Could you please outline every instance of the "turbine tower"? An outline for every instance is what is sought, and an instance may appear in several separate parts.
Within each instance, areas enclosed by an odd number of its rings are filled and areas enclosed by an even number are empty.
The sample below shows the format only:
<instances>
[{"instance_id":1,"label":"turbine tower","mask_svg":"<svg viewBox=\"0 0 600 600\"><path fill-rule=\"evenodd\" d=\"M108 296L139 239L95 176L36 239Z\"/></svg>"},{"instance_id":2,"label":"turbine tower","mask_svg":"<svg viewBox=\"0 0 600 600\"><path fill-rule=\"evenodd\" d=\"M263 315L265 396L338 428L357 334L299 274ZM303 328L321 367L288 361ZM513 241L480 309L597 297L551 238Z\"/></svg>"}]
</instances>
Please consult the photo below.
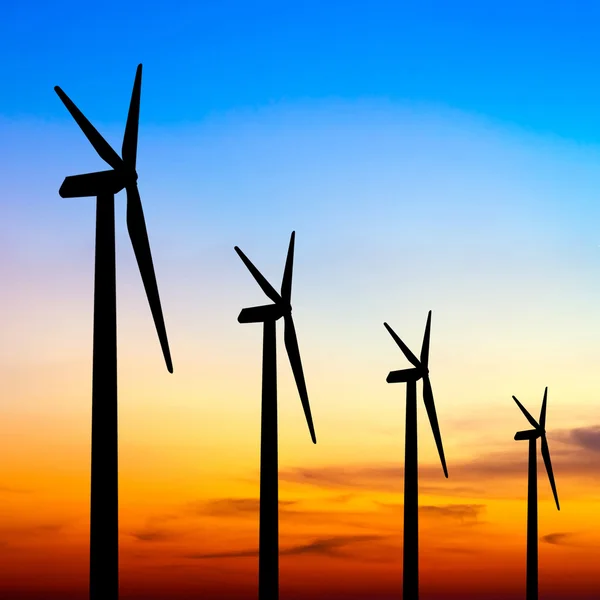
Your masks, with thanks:
<instances>
[{"instance_id":1,"label":"turbine tower","mask_svg":"<svg viewBox=\"0 0 600 600\"><path fill-rule=\"evenodd\" d=\"M550 456L545 427L546 419L547 395L547 386L543 398L539 424L514 395L513 398L533 428L529 430L519 431L514 436L514 440L529 440L528 489L527 528L527 561L526 584L526 600L538 600L538 523L537 500L537 439L541 437L541 452L558 511L560 509Z\"/></svg>"},{"instance_id":2,"label":"turbine tower","mask_svg":"<svg viewBox=\"0 0 600 600\"><path fill-rule=\"evenodd\" d=\"M137 181L136 163L142 68L141 63L137 68L122 147L122 158L118 155L58 85L54 89L98 154L113 169L66 177L59 191L61 198L96 197L96 232L94 298L92 408L91 471L90 561L89 589L91 600L116 600L119 594L118 551L118 420L117 397L117 349L114 196L125 187L127 198L127 227L149 303L167 367L171 374L173 369Z\"/></svg>"},{"instance_id":3,"label":"turbine tower","mask_svg":"<svg viewBox=\"0 0 600 600\"><path fill-rule=\"evenodd\" d=\"M428 361L429 357L431 319L431 311L429 311L419 360L410 350L388 324L383 324L414 368L391 371L385 380L389 383L407 383L406 398L404 489L403 595L403 600L418 600L419 594L418 529L418 458L417 429L417 381L423 378L423 398L440 458L445 477L448 478L448 474L429 376Z\"/></svg>"},{"instance_id":4,"label":"turbine tower","mask_svg":"<svg viewBox=\"0 0 600 600\"><path fill-rule=\"evenodd\" d=\"M283 316L284 322L284 341L312 440L316 445L316 439L293 319L291 313L291 296L295 233L292 231L281 287L281 295L275 290L239 248L234 248L260 287L273 304L244 308L238 316L238 323L263 323L262 405L261 410L260 492L259 537L259 600L278 600L279 592L278 500L278 446L276 352L276 321Z\"/></svg>"}]
</instances>

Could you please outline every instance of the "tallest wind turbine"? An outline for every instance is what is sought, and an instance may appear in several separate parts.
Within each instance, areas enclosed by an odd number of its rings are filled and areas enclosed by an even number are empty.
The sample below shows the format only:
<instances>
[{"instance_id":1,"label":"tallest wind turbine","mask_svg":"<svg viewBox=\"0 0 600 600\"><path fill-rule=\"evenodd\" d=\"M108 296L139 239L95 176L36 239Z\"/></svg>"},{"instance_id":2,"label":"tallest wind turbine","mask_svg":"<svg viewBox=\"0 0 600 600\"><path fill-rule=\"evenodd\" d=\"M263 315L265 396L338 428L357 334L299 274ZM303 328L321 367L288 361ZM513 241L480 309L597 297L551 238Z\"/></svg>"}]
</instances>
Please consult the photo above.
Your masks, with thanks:
<instances>
[{"instance_id":1,"label":"tallest wind turbine","mask_svg":"<svg viewBox=\"0 0 600 600\"><path fill-rule=\"evenodd\" d=\"M168 370L172 373L173 369L137 181L136 163L141 86L142 65L138 65L136 74L122 147L122 159L112 148L63 91L57 86L55 90L100 157L111 166L112 170L70 176L65 179L59 191L62 198L85 197L96 197L96 232L94 300L92 410L90 552L90 600L116 600L118 595L118 440L117 379L117 349L114 196L125 187L127 198L127 227L143 282Z\"/></svg>"},{"instance_id":2,"label":"tallest wind turbine","mask_svg":"<svg viewBox=\"0 0 600 600\"><path fill-rule=\"evenodd\" d=\"M391 383L407 382L406 402L404 489L404 532L403 555L403 600L418 600L419 594L418 535L418 455L417 432L417 381L423 378L423 398L446 479L448 474L429 375L429 356L431 321L431 311L429 311L419 360L386 322L383 324L414 368L389 372L386 382Z\"/></svg>"}]
</instances>

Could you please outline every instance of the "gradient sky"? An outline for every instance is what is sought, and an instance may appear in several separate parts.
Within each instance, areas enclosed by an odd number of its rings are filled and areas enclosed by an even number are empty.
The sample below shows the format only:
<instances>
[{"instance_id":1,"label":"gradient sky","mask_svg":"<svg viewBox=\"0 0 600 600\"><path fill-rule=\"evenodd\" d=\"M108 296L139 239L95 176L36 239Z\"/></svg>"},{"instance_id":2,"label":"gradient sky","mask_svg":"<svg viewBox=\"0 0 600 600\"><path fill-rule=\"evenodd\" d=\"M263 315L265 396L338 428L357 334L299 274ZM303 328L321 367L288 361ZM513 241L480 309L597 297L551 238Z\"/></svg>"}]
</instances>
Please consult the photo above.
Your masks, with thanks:
<instances>
[{"instance_id":1,"label":"gradient sky","mask_svg":"<svg viewBox=\"0 0 600 600\"><path fill-rule=\"evenodd\" d=\"M528 424L510 397L515 394L537 418L545 386L549 386L547 428L561 508L557 512L541 460L538 466L540 599L598 599L600 468L600 204L600 45L597 40L600 10L590 2L537 3L415 2L235 2L25 3L10 0L0 18L0 279L0 599L87 599L94 219L94 199L61 199L57 192L65 176L105 168L52 89L59 84L119 152L136 65L144 64L138 159L139 182L173 358L174 375L166 371L125 226L125 194L117 197L117 263L119 359L121 597L126 600L255 598L257 582L261 327L236 323L239 310L266 300L232 248L237 244L278 289L291 230L297 230L292 302L318 441L312 446L279 332L281 600L385 600L401 597L404 386L386 384L387 371L410 366L383 327L385 320L418 352L428 310L433 310L430 370L450 477L444 478L421 400L419 404L421 599L511 600L525 596L527 445L512 438Z\"/></svg>"}]
</instances>

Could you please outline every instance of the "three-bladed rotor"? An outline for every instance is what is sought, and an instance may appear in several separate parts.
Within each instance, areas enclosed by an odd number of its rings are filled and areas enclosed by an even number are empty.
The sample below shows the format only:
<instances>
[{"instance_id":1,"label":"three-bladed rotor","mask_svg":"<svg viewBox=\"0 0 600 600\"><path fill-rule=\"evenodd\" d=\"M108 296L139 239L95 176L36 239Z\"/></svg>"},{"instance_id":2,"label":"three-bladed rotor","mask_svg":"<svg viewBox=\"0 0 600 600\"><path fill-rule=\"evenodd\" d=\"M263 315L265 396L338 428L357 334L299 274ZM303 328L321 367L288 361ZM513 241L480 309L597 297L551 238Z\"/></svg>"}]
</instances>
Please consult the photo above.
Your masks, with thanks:
<instances>
[{"instance_id":1,"label":"three-bladed rotor","mask_svg":"<svg viewBox=\"0 0 600 600\"><path fill-rule=\"evenodd\" d=\"M98 196L105 194L114 195L125 187L127 198L127 227L155 324L167 368L172 374L173 368L159 294L137 182L136 164L141 88L142 64L137 68L122 146L121 158L58 85L54 89L100 157L113 169L103 171L66 177L59 191L62 198Z\"/></svg>"},{"instance_id":2,"label":"three-bladed rotor","mask_svg":"<svg viewBox=\"0 0 600 600\"><path fill-rule=\"evenodd\" d=\"M516 397L512 396L515 401L533 428L529 430L519 431L515 434L514 440L535 440L541 437L541 450L544 463L547 472L558 511L560 509L550 456L545 427L546 421L547 395L547 386L545 389L540 415L540 419L538 423Z\"/></svg>"},{"instance_id":3,"label":"three-bladed rotor","mask_svg":"<svg viewBox=\"0 0 600 600\"><path fill-rule=\"evenodd\" d=\"M411 382L415 382L422 378L423 380L423 398L443 469L446 478L448 478L448 473L443 448L442 442L429 375L428 361L429 355L431 323L431 311L429 311L419 360L400 338L386 322L384 325L407 359L415 368L391 371L386 380L388 383Z\"/></svg>"},{"instance_id":4,"label":"three-bladed rotor","mask_svg":"<svg viewBox=\"0 0 600 600\"><path fill-rule=\"evenodd\" d=\"M235 250L242 260L260 287L273 304L257 306L243 309L238 316L238 322L243 323L275 321L283 316L284 322L284 342L299 394L312 440L316 445L316 438L298 344L296 332L292 316L291 298L295 233L292 232L290 240L280 293L276 291L241 250L239 247L235 246Z\"/></svg>"}]
</instances>

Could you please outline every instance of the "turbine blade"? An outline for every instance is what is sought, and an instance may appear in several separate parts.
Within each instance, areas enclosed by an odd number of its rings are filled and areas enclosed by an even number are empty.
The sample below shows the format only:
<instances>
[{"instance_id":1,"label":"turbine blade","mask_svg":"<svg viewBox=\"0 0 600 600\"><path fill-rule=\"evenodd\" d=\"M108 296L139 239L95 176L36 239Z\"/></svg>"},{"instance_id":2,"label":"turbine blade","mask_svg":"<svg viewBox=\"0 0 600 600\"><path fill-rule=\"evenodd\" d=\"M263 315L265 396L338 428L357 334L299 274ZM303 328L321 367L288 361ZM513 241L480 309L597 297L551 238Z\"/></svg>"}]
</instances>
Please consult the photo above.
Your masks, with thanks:
<instances>
[{"instance_id":1,"label":"turbine blade","mask_svg":"<svg viewBox=\"0 0 600 600\"><path fill-rule=\"evenodd\" d=\"M236 245L234 248L265 294L275 303L281 303L282 298L246 256Z\"/></svg>"},{"instance_id":2,"label":"turbine blade","mask_svg":"<svg viewBox=\"0 0 600 600\"><path fill-rule=\"evenodd\" d=\"M287 304L291 304L292 275L293 271L294 250L295 240L295 231L293 231L291 235L282 282L281 291L281 297Z\"/></svg>"},{"instance_id":3,"label":"turbine blade","mask_svg":"<svg viewBox=\"0 0 600 600\"><path fill-rule=\"evenodd\" d=\"M120 169L123 165L123 161L114 150L89 121L63 91L58 85L54 89L79 126L100 157L114 169Z\"/></svg>"},{"instance_id":4,"label":"turbine blade","mask_svg":"<svg viewBox=\"0 0 600 600\"><path fill-rule=\"evenodd\" d=\"M162 310L151 253L143 211L137 185L134 184L126 188L127 196L127 227L142 279L156 328L163 353L168 371L173 374L173 368Z\"/></svg>"},{"instance_id":5,"label":"turbine blade","mask_svg":"<svg viewBox=\"0 0 600 600\"><path fill-rule=\"evenodd\" d=\"M136 165L140 107L141 88L142 64L139 64L136 72L124 136L122 147L122 158L126 165L135 171Z\"/></svg>"},{"instance_id":6,"label":"turbine blade","mask_svg":"<svg viewBox=\"0 0 600 600\"><path fill-rule=\"evenodd\" d=\"M247 323L262 322L270 320L276 320L282 316L282 312L281 307L275 304L268 304L270 305L265 305L247 308L242 309L238 317L238 323Z\"/></svg>"},{"instance_id":7,"label":"turbine blade","mask_svg":"<svg viewBox=\"0 0 600 600\"><path fill-rule=\"evenodd\" d=\"M527 419L533 427L537 430L539 430L539 425L527 410L519 401L515 396L511 396L515 401Z\"/></svg>"},{"instance_id":8,"label":"turbine blade","mask_svg":"<svg viewBox=\"0 0 600 600\"><path fill-rule=\"evenodd\" d=\"M390 334L402 351L411 364L416 367L420 369L421 365L419 361L416 357L387 323L384 322L384 325Z\"/></svg>"},{"instance_id":9,"label":"turbine blade","mask_svg":"<svg viewBox=\"0 0 600 600\"><path fill-rule=\"evenodd\" d=\"M539 423L542 430L545 431L546 414L547 404L547 394L548 388L546 387L545 389L542 406L540 414L540 419Z\"/></svg>"},{"instance_id":10,"label":"turbine blade","mask_svg":"<svg viewBox=\"0 0 600 600\"><path fill-rule=\"evenodd\" d=\"M422 372L418 369L405 369L392 371L388 374L386 380L387 383L399 383L403 382L416 381L421 378Z\"/></svg>"},{"instance_id":11,"label":"turbine blade","mask_svg":"<svg viewBox=\"0 0 600 600\"><path fill-rule=\"evenodd\" d=\"M301 361L296 333L294 323L290 313L284 316L284 341L287 352L302 404L310 433L313 443L316 443L316 438L309 402L304 375Z\"/></svg>"},{"instance_id":12,"label":"turbine blade","mask_svg":"<svg viewBox=\"0 0 600 600\"><path fill-rule=\"evenodd\" d=\"M442 467L446 478L448 478L448 473L443 448L440 430L437 418L431 384L428 375L425 375L423 379L423 398L433 433L435 441L441 461Z\"/></svg>"},{"instance_id":13,"label":"turbine blade","mask_svg":"<svg viewBox=\"0 0 600 600\"><path fill-rule=\"evenodd\" d=\"M422 346L420 357L420 361L424 368L428 368L428 363L430 343L431 314L431 311L429 311L427 319L425 331Z\"/></svg>"},{"instance_id":14,"label":"turbine blade","mask_svg":"<svg viewBox=\"0 0 600 600\"><path fill-rule=\"evenodd\" d=\"M553 473L549 450L547 440L545 435L542 435L541 445L541 449L542 455L547 472L554 497L558 510L560 510L559 502Z\"/></svg>"},{"instance_id":15,"label":"turbine blade","mask_svg":"<svg viewBox=\"0 0 600 600\"><path fill-rule=\"evenodd\" d=\"M58 194L63 198L88 197L97 196L104 193L113 194L117 194L124 186L123 178L114 170L101 171L65 177Z\"/></svg>"}]
</instances>

